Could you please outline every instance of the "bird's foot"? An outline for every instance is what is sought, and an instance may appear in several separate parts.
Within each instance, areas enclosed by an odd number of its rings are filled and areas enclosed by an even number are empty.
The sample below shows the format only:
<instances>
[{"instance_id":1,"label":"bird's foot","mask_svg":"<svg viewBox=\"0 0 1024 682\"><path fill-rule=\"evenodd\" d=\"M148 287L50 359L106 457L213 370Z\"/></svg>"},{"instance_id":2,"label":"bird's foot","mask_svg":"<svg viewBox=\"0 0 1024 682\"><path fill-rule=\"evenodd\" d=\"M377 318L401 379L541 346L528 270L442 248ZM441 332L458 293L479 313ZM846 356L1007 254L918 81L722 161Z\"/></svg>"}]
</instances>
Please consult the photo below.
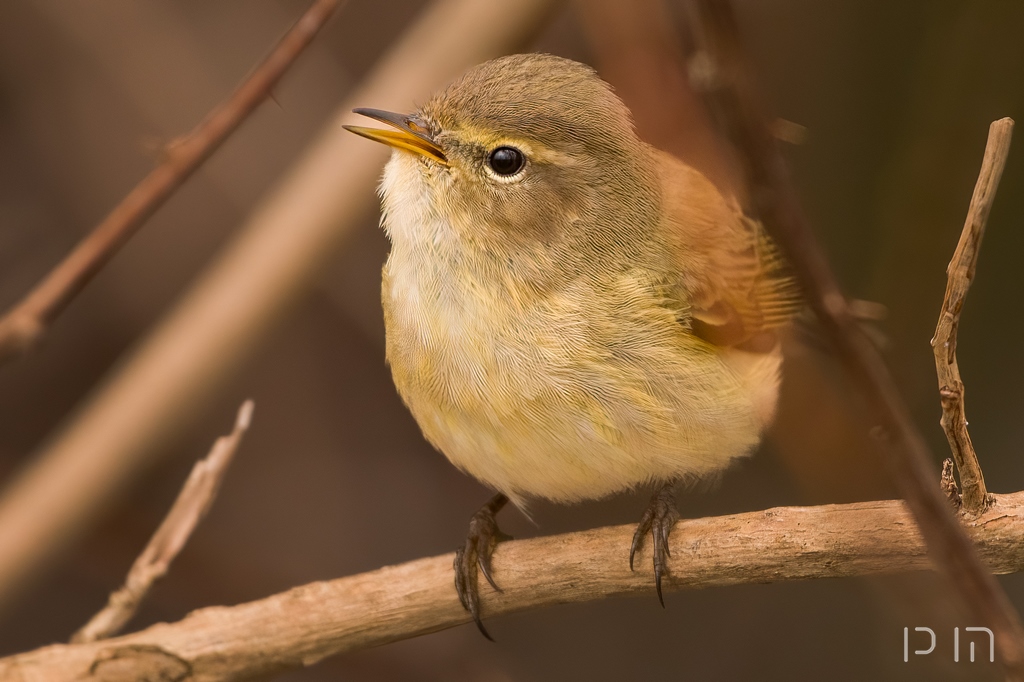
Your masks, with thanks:
<instances>
[{"instance_id":1,"label":"bird's foot","mask_svg":"<svg viewBox=\"0 0 1024 682\"><path fill-rule=\"evenodd\" d=\"M633 570L634 557L649 532L653 537L653 559L656 589L660 603L664 608L664 601L662 591L662 577L668 573L668 560L670 553L668 538L676 522L680 516L676 506L674 491L674 484L665 484L659 488L652 498L637 527L632 542L629 559L630 569Z\"/></svg>"},{"instance_id":2,"label":"bird's foot","mask_svg":"<svg viewBox=\"0 0 1024 682\"><path fill-rule=\"evenodd\" d=\"M481 633L489 640L493 640L481 622L478 583L479 573L482 573L488 582L496 591L501 592L491 575L491 558L497 544L512 537L501 532L497 525L496 515L509 501L505 495L497 494L471 517L468 534L464 546L457 550L454 561L455 585L461 604L472 616Z\"/></svg>"}]
</instances>

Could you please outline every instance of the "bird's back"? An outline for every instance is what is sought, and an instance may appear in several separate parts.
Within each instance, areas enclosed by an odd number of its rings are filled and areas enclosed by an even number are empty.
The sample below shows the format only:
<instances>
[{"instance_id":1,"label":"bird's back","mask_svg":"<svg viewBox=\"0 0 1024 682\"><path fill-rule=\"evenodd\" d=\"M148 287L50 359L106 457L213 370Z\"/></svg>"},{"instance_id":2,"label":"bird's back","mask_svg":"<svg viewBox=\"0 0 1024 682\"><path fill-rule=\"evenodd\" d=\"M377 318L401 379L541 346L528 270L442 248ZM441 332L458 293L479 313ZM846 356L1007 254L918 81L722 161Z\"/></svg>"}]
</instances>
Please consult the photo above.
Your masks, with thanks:
<instances>
[{"instance_id":1,"label":"bird's back","mask_svg":"<svg viewBox=\"0 0 1024 682\"><path fill-rule=\"evenodd\" d=\"M775 346L779 334L803 306L799 291L783 258L761 224L745 215L734 200L728 198L700 172L664 152L655 152L662 189L661 234L673 258L683 292L691 312L693 332L718 347L768 351Z\"/></svg>"}]
</instances>

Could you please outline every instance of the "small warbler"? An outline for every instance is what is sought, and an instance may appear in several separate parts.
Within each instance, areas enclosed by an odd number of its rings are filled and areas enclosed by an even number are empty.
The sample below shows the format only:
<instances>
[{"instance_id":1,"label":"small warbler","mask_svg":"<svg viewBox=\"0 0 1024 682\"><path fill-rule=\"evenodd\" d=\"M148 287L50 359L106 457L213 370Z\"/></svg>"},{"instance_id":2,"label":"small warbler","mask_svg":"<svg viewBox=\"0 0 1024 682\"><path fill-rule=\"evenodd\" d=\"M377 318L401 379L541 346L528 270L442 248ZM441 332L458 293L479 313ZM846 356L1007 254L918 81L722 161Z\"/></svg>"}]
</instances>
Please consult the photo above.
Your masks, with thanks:
<instances>
[{"instance_id":1,"label":"small warbler","mask_svg":"<svg viewBox=\"0 0 1024 682\"><path fill-rule=\"evenodd\" d=\"M531 497L572 504L653 483L658 488L634 535L629 562L648 533L653 536L655 581L659 599L669 551L667 538L677 518L673 488L681 481L710 475L751 450L774 414L780 378L780 333L801 306L796 286L764 230L697 170L638 139L628 109L590 67L548 54L506 56L475 67L412 114L356 109L392 129L349 127L350 131L395 148L381 181L383 225L392 247L382 274L387 356L397 388L428 440L456 466L499 492L473 516L465 545L455 555L455 580L459 598L481 628L477 571L498 589L491 575L491 555L502 536L494 516L510 500L521 506Z\"/></svg>"}]
</instances>

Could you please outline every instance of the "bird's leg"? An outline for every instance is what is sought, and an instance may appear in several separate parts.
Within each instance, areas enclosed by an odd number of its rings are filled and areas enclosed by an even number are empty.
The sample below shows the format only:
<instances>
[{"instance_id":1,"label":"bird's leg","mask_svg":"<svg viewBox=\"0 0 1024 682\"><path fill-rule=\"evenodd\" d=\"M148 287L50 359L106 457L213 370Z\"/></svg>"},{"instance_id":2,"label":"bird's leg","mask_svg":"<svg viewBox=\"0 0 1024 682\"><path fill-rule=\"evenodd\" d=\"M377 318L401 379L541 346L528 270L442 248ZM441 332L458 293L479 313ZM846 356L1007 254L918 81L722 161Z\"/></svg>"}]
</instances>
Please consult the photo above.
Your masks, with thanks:
<instances>
[{"instance_id":1,"label":"bird's leg","mask_svg":"<svg viewBox=\"0 0 1024 682\"><path fill-rule=\"evenodd\" d=\"M664 607L662 591L662 576L667 574L670 551L668 538L679 516L675 500L675 482L661 485L653 496L636 529L632 542L629 559L630 569L633 570L634 557L649 532L653 537L653 559L656 588L660 603Z\"/></svg>"},{"instance_id":2,"label":"bird's leg","mask_svg":"<svg viewBox=\"0 0 1024 682\"><path fill-rule=\"evenodd\" d=\"M501 532L497 525L495 516L509 501L509 497L499 493L493 497L472 516L465 545L457 550L454 561L455 587L463 607L470 612L481 633L488 639L493 641L481 622L480 613L478 582L478 572L483 574L487 581L496 591L502 592L491 576L491 558L497 544L512 537Z\"/></svg>"}]
</instances>

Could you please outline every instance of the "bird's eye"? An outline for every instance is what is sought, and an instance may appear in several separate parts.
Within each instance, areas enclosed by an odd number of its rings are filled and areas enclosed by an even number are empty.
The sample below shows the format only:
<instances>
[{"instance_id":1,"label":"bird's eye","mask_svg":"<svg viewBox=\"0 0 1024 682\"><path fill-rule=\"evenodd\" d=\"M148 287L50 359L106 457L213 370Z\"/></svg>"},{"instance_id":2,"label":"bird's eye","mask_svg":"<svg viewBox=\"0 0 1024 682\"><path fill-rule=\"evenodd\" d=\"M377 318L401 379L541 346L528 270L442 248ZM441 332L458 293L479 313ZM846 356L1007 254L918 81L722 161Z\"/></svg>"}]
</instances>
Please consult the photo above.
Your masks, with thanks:
<instances>
[{"instance_id":1,"label":"bird's eye","mask_svg":"<svg viewBox=\"0 0 1024 682\"><path fill-rule=\"evenodd\" d=\"M510 146L502 146L493 150L488 157L488 163L491 169L500 176L512 176L519 172L525 164L525 158L523 154L520 150Z\"/></svg>"}]
</instances>

